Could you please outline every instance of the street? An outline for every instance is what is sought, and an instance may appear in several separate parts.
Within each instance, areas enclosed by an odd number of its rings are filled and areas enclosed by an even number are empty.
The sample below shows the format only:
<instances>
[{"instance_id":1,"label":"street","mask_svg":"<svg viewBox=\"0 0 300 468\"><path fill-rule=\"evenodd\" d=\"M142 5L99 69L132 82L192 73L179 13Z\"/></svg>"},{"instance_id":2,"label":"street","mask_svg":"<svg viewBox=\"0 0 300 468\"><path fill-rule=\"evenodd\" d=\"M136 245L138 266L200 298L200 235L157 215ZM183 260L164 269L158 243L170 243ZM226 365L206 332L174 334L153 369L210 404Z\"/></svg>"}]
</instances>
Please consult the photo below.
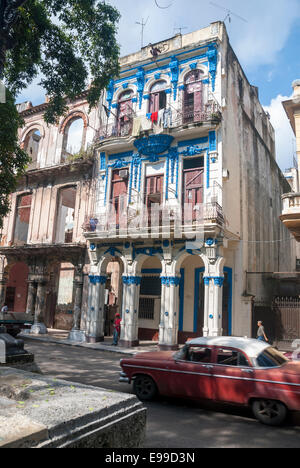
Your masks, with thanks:
<instances>
[{"instance_id":1,"label":"street","mask_svg":"<svg viewBox=\"0 0 300 468\"><path fill-rule=\"evenodd\" d=\"M148 411L148 422L144 447L149 448L268 448L300 448L300 414L292 415L284 427L274 428L263 426L252 417L251 410L227 407L210 403L205 404L178 400L172 400L161 397L157 401L146 404ZM36 342L26 339L24 348L35 354L36 362L44 374L53 376L60 379L101 387L118 392L131 393L131 386L118 382L120 368L119 361L123 356L119 354L98 351L56 344Z\"/></svg>"}]
</instances>

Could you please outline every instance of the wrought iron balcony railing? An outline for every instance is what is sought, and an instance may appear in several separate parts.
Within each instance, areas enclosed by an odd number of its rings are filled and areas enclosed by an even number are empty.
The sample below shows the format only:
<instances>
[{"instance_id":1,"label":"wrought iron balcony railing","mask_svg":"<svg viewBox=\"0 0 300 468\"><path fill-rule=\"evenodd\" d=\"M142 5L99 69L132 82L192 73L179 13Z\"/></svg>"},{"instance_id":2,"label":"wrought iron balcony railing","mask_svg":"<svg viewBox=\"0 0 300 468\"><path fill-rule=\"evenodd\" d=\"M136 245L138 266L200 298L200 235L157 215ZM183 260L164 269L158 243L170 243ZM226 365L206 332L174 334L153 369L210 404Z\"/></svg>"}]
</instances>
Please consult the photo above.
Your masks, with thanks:
<instances>
[{"instance_id":1,"label":"wrought iron balcony railing","mask_svg":"<svg viewBox=\"0 0 300 468\"><path fill-rule=\"evenodd\" d=\"M98 234L113 233L118 236L127 232L129 237L132 233L135 237L138 232L149 232L153 229L157 232L166 234L169 229L170 235L176 231L181 230L184 232L196 232L200 229L205 229L206 226L210 227L216 225L222 228L225 224L225 219L222 208L218 203L210 203L189 209L156 208L155 211L150 212L149 208L145 207L139 210L131 207L126 208L119 212L115 210L116 206L115 203L111 203L108 208L106 213L101 215L94 215L86 216L85 221L82 227L87 236L90 233Z\"/></svg>"},{"instance_id":2,"label":"wrought iron balcony railing","mask_svg":"<svg viewBox=\"0 0 300 468\"><path fill-rule=\"evenodd\" d=\"M220 122L222 117L221 108L215 100L210 100L199 109L195 109L194 106L184 106L179 110L172 108L166 109L166 114L161 122L153 122L149 121L149 124L146 129L141 126L140 131L150 131L155 130L157 126L166 129L170 129L191 124L197 124L214 121ZM127 137L132 135L134 124L134 116L130 115L127 121L121 123L116 120L116 122L105 125L100 128L100 141L111 138Z\"/></svg>"}]
</instances>

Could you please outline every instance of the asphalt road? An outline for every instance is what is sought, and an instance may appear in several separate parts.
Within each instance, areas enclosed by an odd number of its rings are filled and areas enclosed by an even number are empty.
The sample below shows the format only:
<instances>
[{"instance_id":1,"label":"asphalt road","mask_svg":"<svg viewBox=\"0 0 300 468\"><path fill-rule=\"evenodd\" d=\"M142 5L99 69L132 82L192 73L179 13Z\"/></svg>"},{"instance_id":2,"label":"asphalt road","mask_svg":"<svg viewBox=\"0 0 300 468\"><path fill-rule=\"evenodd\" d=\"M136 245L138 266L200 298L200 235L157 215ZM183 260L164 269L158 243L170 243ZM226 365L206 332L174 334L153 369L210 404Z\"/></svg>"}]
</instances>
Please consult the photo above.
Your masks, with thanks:
<instances>
[{"instance_id":1,"label":"asphalt road","mask_svg":"<svg viewBox=\"0 0 300 468\"><path fill-rule=\"evenodd\" d=\"M148 418L146 438L144 447L151 448L275 448L300 448L300 414L295 414L291 416L284 427L278 428L271 428L260 424L252 417L251 410L228 407L209 403L201 404L179 400L171 400L160 397L157 401L146 404L148 411ZM90 350L83 348L37 342L26 339L26 349L35 354L36 362L44 374L75 382L79 382L125 393L131 393L131 385L118 383L120 367L118 362L123 356L119 354Z\"/></svg>"}]
</instances>

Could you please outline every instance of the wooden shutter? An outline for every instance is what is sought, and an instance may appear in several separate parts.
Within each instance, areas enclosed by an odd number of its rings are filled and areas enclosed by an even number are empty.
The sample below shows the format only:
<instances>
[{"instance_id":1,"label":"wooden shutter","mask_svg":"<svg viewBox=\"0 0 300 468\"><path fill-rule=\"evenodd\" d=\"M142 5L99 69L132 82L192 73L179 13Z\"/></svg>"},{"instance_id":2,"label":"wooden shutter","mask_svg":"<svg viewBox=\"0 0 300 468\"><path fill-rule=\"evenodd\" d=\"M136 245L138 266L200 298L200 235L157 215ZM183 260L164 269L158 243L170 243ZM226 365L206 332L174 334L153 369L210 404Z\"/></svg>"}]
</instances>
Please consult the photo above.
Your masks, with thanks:
<instances>
[{"instance_id":1,"label":"wooden shutter","mask_svg":"<svg viewBox=\"0 0 300 468\"><path fill-rule=\"evenodd\" d=\"M203 168L201 169L190 169L184 171L184 203L188 204L192 204L193 208L198 205L203 203L203 188L204 172ZM197 211L193 210L193 220L196 219L196 212Z\"/></svg>"},{"instance_id":2,"label":"wooden shutter","mask_svg":"<svg viewBox=\"0 0 300 468\"><path fill-rule=\"evenodd\" d=\"M128 190L128 179L121 179L119 175L119 170L114 170L112 176L111 202L115 209L116 213L116 223L119 224L119 219L121 210L125 209L126 203L126 198Z\"/></svg>"}]
</instances>

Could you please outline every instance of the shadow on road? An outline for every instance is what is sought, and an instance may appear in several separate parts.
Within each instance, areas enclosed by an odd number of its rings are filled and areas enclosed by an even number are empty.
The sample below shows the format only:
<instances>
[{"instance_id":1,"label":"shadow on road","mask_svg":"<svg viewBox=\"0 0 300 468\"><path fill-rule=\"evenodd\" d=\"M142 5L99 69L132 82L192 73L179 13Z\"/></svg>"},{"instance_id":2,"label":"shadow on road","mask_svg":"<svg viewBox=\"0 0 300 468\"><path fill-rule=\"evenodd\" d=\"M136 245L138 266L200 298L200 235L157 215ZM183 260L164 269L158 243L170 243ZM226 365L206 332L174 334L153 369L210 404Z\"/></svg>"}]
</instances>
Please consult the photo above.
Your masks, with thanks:
<instances>
[{"instance_id":1,"label":"shadow on road","mask_svg":"<svg viewBox=\"0 0 300 468\"><path fill-rule=\"evenodd\" d=\"M280 428L275 428L264 426L257 422L249 409L229 406L208 402L197 402L160 397L156 401L146 404L148 411L147 433L145 447L152 448L189 448L218 447L265 448L269 447L284 448L300 448L300 413L291 415L285 426ZM41 343L26 340L26 350L35 353L37 363L45 375L51 375L57 378L125 393L132 393L132 386L119 383L120 361L123 355L55 344Z\"/></svg>"}]
</instances>

